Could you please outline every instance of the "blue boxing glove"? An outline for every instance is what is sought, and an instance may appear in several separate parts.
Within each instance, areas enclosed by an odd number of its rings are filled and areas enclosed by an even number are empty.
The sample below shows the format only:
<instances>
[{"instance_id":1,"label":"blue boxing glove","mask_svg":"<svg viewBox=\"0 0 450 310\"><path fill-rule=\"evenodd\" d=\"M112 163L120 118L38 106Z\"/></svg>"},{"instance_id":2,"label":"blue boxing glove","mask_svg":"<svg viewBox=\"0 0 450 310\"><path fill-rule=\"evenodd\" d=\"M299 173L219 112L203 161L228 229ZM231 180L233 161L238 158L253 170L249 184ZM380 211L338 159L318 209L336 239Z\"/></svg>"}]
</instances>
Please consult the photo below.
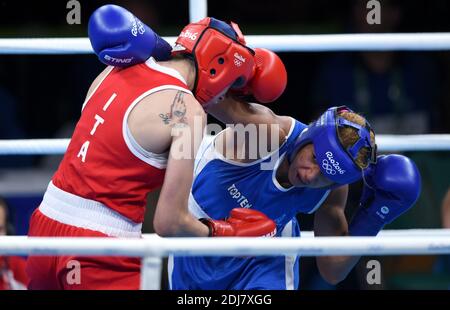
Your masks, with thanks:
<instances>
[{"instance_id":1,"label":"blue boxing glove","mask_svg":"<svg viewBox=\"0 0 450 310\"><path fill-rule=\"evenodd\" d=\"M168 60L171 55L171 46L165 40L160 37L149 27L143 23L129 11L117 5L105 5L94 11L89 20L88 29L88 35L92 46L100 61L107 65L123 67L144 62L152 56L157 60Z\"/></svg>"},{"instance_id":2,"label":"blue boxing glove","mask_svg":"<svg viewBox=\"0 0 450 310\"><path fill-rule=\"evenodd\" d=\"M349 226L349 234L352 236L376 236L381 229L387 224L390 223L413 206L420 194L421 190L421 179L419 171L413 161L407 157L400 155L387 155L383 156L379 156L376 164L371 165L364 173L364 179L365 183L359 208L352 220Z\"/></svg>"}]
</instances>

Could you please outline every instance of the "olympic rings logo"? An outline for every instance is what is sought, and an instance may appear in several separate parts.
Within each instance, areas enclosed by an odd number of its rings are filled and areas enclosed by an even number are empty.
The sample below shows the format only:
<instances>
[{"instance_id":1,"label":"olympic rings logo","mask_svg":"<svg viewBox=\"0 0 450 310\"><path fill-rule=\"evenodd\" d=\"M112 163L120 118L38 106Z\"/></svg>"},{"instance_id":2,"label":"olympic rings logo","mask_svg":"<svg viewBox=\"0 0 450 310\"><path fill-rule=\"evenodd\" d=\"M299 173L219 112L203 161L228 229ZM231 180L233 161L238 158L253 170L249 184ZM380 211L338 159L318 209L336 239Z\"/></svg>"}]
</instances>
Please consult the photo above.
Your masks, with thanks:
<instances>
[{"instance_id":1,"label":"olympic rings logo","mask_svg":"<svg viewBox=\"0 0 450 310\"><path fill-rule=\"evenodd\" d=\"M336 171L340 173L339 174L343 175L346 171L340 167L340 166L339 162L335 160L332 152L330 151L329 151L325 153L327 159L324 159L322 163L322 167L326 170L327 174L331 174L332 175L336 174ZM333 172L330 171L332 170Z\"/></svg>"},{"instance_id":2,"label":"olympic rings logo","mask_svg":"<svg viewBox=\"0 0 450 310\"><path fill-rule=\"evenodd\" d=\"M234 54L234 64L238 67L240 67L243 63L247 62L246 61L245 57L244 57L238 53L236 51Z\"/></svg>"},{"instance_id":3,"label":"olympic rings logo","mask_svg":"<svg viewBox=\"0 0 450 310\"><path fill-rule=\"evenodd\" d=\"M333 166L327 161L329 160L323 159L322 164L322 168L325 169L325 172L330 175L335 175L336 173L336 172L333 168Z\"/></svg>"},{"instance_id":4,"label":"olympic rings logo","mask_svg":"<svg viewBox=\"0 0 450 310\"><path fill-rule=\"evenodd\" d=\"M132 26L131 32L134 37L138 37L137 36L139 33L141 35L145 33L145 28L141 21L134 17L131 21L133 25Z\"/></svg>"}]
</instances>

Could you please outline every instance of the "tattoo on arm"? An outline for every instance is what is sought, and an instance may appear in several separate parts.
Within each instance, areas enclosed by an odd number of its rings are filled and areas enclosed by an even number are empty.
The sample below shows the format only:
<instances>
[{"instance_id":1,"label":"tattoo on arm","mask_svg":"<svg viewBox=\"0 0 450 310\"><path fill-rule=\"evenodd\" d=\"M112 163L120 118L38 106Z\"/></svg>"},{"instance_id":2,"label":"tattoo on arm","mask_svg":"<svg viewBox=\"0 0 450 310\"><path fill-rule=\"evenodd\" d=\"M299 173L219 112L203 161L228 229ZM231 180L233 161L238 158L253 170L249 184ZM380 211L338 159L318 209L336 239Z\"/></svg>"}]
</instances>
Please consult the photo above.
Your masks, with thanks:
<instances>
[{"instance_id":1,"label":"tattoo on arm","mask_svg":"<svg viewBox=\"0 0 450 310\"><path fill-rule=\"evenodd\" d=\"M159 114L164 124L169 125L171 124L176 127L183 127L187 125L186 114L187 109L186 104L183 99L185 93L181 91L178 91L172 103L170 113L163 114Z\"/></svg>"}]
</instances>

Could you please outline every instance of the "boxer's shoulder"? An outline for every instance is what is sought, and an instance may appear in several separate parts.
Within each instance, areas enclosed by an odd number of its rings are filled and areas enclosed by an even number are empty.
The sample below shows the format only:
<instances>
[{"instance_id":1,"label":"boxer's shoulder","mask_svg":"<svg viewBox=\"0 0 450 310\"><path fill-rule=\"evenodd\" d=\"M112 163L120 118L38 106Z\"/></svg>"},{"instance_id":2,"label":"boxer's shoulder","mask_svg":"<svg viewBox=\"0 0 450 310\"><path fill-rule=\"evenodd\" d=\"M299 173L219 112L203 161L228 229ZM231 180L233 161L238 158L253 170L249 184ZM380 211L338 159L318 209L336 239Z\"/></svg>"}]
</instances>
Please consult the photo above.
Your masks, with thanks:
<instances>
[{"instance_id":1,"label":"boxer's shoulder","mask_svg":"<svg viewBox=\"0 0 450 310\"><path fill-rule=\"evenodd\" d=\"M174 134L173 129L179 128L196 126L195 122L198 122L199 130L200 135L203 131L203 124L206 120L204 112L201 106L191 94L177 89L168 89L159 91L147 96L139 101L131 111L127 121L130 130L134 138L141 147L148 151L159 153L164 152L169 148Z\"/></svg>"}]
</instances>

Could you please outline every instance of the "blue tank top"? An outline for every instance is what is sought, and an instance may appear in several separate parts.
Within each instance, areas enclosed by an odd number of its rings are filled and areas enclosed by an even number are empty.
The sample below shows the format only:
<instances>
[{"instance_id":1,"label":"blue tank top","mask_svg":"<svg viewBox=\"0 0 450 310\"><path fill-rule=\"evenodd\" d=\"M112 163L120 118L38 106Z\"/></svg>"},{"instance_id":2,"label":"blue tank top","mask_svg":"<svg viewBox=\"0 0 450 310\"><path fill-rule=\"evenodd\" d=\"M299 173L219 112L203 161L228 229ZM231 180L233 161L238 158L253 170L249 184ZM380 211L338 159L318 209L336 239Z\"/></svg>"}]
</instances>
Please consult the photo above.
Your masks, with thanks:
<instances>
[{"instance_id":1,"label":"blue tank top","mask_svg":"<svg viewBox=\"0 0 450 310\"><path fill-rule=\"evenodd\" d=\"M199 151L194 170L194 180L189 202L190 211L199 218L208 217L215 219L221 219L227 217L232 209L238 207L251 208L261 211L276 222L279 231L298 213L312 213L318 208L328 195L329 190L322 188L317 189L292 187L287 189L281 186L276 179L276 170L288 151L293 148L295 140L307 126L301 122L293 120L293 124L286 140L275 152L279 159L272 165L273 169L263 171L262 167L270 166L274 158L269 156L260 160L250 163L239 163L226 159L215 150L214 143L215 139L210 137L203 141Z\"/></svg>"},{"instance_id":2,"label":"blue tank top","mask_svg":"<svg viewBox=\"0 0 450 310\"><path fill-rule=\"evenodd\" d=\"M203 140L199 149L194 169L194 179L189 200L189 210L196 218L205 218L222 219L227 217L232 209L238 207L251 208L261 211L277 223L277 236L299 236L300 232L295 217L297 213L312 213L321 205L331 191L326 188L315 189L309 188L283 188L276 179L276 170L288 151L294 147L295 140L307 126L300 122L293 119L291 129L284 143L271 155L277 155L277 161L270 155L257 161L249 163L239 163L227 159L214 148L215 137L208 137ZM269 257L232 258L228 257L177 257L172 261L173 265L169 270L172 289L259 289L263 288L278 289L287 289L287 279L292 278L292 282L298 283L298 270L294 267L297 263L297 257ZM293 275L289 275L286 266L286 261L290 262ZM269 169L260 169L268 166L273 168ZM284 278L279 276L284 274Z\"/></svg>"}]
</instances>

